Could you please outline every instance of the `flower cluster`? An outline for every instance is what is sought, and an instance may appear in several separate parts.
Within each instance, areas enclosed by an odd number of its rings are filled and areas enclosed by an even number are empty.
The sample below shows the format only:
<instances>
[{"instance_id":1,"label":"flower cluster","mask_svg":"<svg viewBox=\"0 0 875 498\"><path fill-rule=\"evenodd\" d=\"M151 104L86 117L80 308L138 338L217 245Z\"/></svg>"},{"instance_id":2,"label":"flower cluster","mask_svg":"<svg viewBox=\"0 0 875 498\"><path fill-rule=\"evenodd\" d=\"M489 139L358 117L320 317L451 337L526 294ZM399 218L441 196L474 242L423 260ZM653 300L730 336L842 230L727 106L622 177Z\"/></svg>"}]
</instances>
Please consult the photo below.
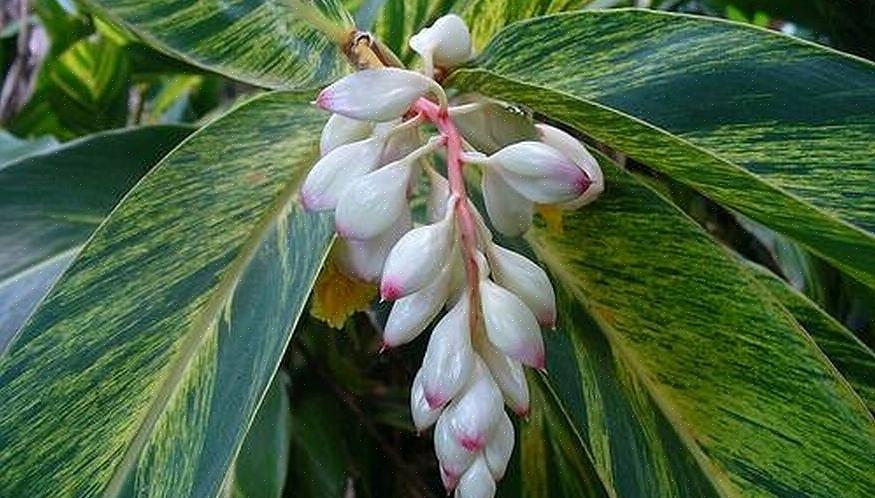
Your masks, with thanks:
<instances>
[{"instance_id":1,"label":"flower cluster","mask_svg":"<svg viewBox=\"0 0 875 498\"><path fill-rule=\"evenodd\" d=\"M431 77L437 67L443 70L467 61L472 53L469 31L461 19L449 14L410 39L410 46L423 57L423 73L395 68L365 69L335 82L320 93L315 104L333 113L320 140L321 157L303 183L299 197L307 210L334 210L341 268L352 276L379 284L381 297L394 302L383 333L384 348L393 348L414 340L446 309L431 333L422 365L413 382L410 407L415 425L421 432L434 425L434 443L444 485L460 498L490 498L504 473L514 445L514 427L503 406L524 417L529 412L529 394L523 367L545 369L545 353L541 330L556 327L555 293L546 272L531 260L496 244L483 217L468 197L462 170L467 164L480 167L486 212L492 227L506 236L519 236L531 226L535 205L551 205L573 210L593 200L604 188L599 165L580 142L556 127L530 123L530 138L502 145L488 155L474 149L478 133L494 135L494 130L459 125L462 120L494 108L493 103L483 101L450 107L444 89ZM428 181L427 224L414 227L409 200L424 174ZM435 153L446 159L446 177L424 159ZM435 136L423 140L423 130L437 129ZM502 117L488 127L502 127Z\"/></svg>"}]
</instances>

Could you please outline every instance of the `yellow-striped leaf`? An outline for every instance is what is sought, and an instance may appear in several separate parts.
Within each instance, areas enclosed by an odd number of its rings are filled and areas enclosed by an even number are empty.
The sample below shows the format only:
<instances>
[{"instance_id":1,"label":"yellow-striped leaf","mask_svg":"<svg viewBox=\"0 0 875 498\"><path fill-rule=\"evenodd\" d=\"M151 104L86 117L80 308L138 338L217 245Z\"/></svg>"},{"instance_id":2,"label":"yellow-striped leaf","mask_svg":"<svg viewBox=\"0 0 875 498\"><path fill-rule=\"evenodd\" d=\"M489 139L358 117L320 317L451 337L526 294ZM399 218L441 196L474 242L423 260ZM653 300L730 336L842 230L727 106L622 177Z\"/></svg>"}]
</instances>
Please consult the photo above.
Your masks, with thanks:
<instances>
[{"instance_id":1,"label":"yellow-striped leaf","mask_svg":"<svg viewBox=\"0 0 875 498\"><path fill-rule=\"evenodd\" d=\"M600 477L612 495L620 497L838 497L863 497L875 486L875 422L863 402L796 321L748 271L746 266L710 239L702 229L662 197L603 159L608 188L598 201L582 211L565 217L562 235L538 227L528 237L529 246L553 276L559 302L559 329L546 334L550 392L564 408L594 461Z\"/></svg>"},{"instance_id":2,"label":"yellow-striped leaf","mask_svg":"<svg viewBox=\"0 0 875 498\"><path fill-rule=\"evenodd\" d=\"M456 73L455 86L514 101L567 124L692 187L711 198L789 236L868 286L875 287L875 197L870 192L875 180L875 64L779 34L744 25L689 16L631 10L560 14L514 24L496 37L478 61L477 68Z\"/></svg>"},{"instance_id":3,"label":"yellow-striped leaf","mask_svg":"<svg viewBox=\"0 0 875 498\"><path fill-rule=\"evenodd\" d=\"M189 63L254 85L271 88L312 88L334 79L347 70L347 64L337 42L325 29L338 35L353 29L351 17L338 0L203 0L194 2L187 0L86 0L87 4L122 24L151 45Z\"/></svg>"},{"instance_id":4,"label":"yellow-striped leaf","mask_svg":"<svg viewBox=\"0 0 875 498\"><path fill-rule=\"evenodd\" d=\"M135 129L113 131L95 135L54 148L54 142L43 140L29 144L34 153L0 167L0 294L0 352L6 345L106 215L142 176L163 156L191 132L191 128L179 126L155 126Z\"/></svg>"},{"instance_id":5,"label":"yellow-striped leaf","mask_svg":"<svg viewBox=\"0 0 875 498\"><path fill-rule=\"evenodd\" d=\"M330 244L334 230L329 216L305 214L296 202L297 187L318 151L318 134L326 116L306 103L310 95L277 92L253 99L196 132L153 169L104 222L31 319L0 363L0 469L0 490L10 496L146 496L199 497L216 496L282 356Z\"/></svg>"}]
</instances>

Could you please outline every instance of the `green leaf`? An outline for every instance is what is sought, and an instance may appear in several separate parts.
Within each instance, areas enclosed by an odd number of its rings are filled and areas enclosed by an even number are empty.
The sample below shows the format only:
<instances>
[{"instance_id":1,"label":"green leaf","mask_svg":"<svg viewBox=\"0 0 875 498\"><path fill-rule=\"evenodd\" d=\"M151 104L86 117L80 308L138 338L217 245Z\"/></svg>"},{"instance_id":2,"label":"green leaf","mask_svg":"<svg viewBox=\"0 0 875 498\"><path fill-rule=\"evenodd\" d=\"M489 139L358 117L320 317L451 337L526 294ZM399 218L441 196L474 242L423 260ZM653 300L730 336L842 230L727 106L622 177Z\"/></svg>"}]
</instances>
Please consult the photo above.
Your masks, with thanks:
<instances>
[{"instance_id":1,"label":"green leaf","mask_svg":"<svg viewBox=\"0 0 875 498\"><path fill-rule=\"evenodd\" d=\"M10 128L21 135L50 134L66 139L102 130L123 127L127 121L130 63L124 48L103 37L79 41L57 57L48 61L40 74L35 94L13 120Z\"/></svg>"},{"instance_id":2,"label":"green leaf","mask_svg":"<svg viewBox=\"0 0 875 498\"><path fill-rule=\"evenodd\" d=\"M875 422L864 404L790 315L754 278L739 261L715 243L701 228L664 199L603 159L607 190L586 210L566 216L564 234L537 228L527 237L535 254L552 274L559 303L559 330L546 333L549 382L588 447L605 485L618 497L706 497L865 496L875 485Z\"/></svg>"},{"instance_id":3,"label":"green leaf","mask_svg":"<svg viewBox=\"0 0 875 498\"><path fill-rule=\"evenodd\" d=\"M247 434L236 460L233 483L233 498L278 498L282 496L289 464L290 444L291 415L288 391L290 379L284 371L280 370L274 379L265 397Z\"/></svg>"},{"instance_id":4,"label":"green leaf","mask_svg":"<svg viewBox=\"0 0 875 498\"><path fill-rule=\"evenodd\" d=\"M482 49L500 29L516 21L551 13L580 9L591 3L593 0L476 0L472 1L450 0L387 0L383 5L374 30L379 38L405 62L409 64L413 59L414 54L407 44L408 39L423 28L430 25L439 17L450 12L460 15L468 23L475 49Z\"/></svg>"},{"instance_id":5,"label":"green leaf","mask_svg":"<svg viewBox=\"0 0 875 498\"><path fill-rule=\"evenodd\" d=\"M630 10L562 14L512 25L495 38L479 60L478 69L458 71L452 84L529 106L551 118L567 124L771 228L792 238L868 286L875 286L875 196L869 195L875 180L875 140L875 66L868 62L785 36L743 25L688 16Z\"/></svg>"},{"instance_id":6,"label":"green leaf","mask_svg":"<svg viewBox=\"0 0 875 498\"><path fill-rule=\"evenodd\" d=\"M290 485L295 491L295 496L318 498L341 498L344 494L350 474L349 462L350 454L347 439L355 426L350 421L345 408L337 399L329 396L326 388L312 391L295 400L292 409L292 448L293 470L290 476Z\"/></svg>"},{"instance_id":7,"label":"green leaf","mask_svg":"<svg viewBox=\"0 0 875 498\"><path fill-rule=\"evenodd\" d=\"M323 23L327 29L342 33L352 29L352 19L338 0L277 0L273 1L239 0L233 2L174 0L85 0L110 19L121 23L152 46L189 63L253 85L271 88L313 88L336 78L347 70L347 62L338 47L338 40L328 38L314 27L314 22Z\"/></svg>"},{"instance_id":8,"label":"green leaf","mask_svg":"<svg viewBox=\"0 0 875 498\"><path fill-rule=\"evenodd\" d=\"M298 185L314 160L325 115L306 103L310 96L274 92L249 101L195 133L156 166L125 198L98 230L25 327L0 364L0 399L5 400L0 422L0 489L13 496L216 496L282 356L333 237L333 225L329 216L303 213L296 201Z\"/></svg>"},{"instance_id":9,"label":"green leaf","mask_svg":"<svg viewBox=\"0 0 875 498\"><path fill-rule=\"evenodd\" d=\"M102 133L60 146L47 152L37 149L35 153L0 167L0 252L0 352L5 346L103 219L139 179L163 156L191 132L191 128L176 126L156 126ZM40 148L55 142L43 140L29 145L43 144Z\"/></svg>"},{"instance_id":10,"label":"green leaf","mask_svg":"<svg viewBox=\"0 0 875 498\"><path fill-rule=\"evenodd\" d=\"M808 333L835 366L850 383L871 411L875 414L875 354L850 331L805 296L764 268L750 265L758 281L764 286L791 312L798 322Z\"/></svg>"},{"instance_id":11,"label":"green leaf","mask_svg":"<svg viewBox=\"0 0 875 498\"><path fill-rule=\"evenodd\" d=\"M606 498L614 495L604 485L587 447L570 418L563 410L561 402L546 380L539 376L531 375L529 379L532 411L528 419L519 424L518 446L520 471L520 496L527 498L549 497L556 498Z\"/></svg>"},{"instance_id":12,"label":"green leaf","mask_svg":"<svg viewBox=\"0 0 875 498\"><path fill-rule=\"evenodd\" d=\"M53 137L47 136L31 140L20 139L7 132L0 130L0 168L6 164L25 156L49 150L57 146L57 141Z\"/></svg>"}]
</instances>

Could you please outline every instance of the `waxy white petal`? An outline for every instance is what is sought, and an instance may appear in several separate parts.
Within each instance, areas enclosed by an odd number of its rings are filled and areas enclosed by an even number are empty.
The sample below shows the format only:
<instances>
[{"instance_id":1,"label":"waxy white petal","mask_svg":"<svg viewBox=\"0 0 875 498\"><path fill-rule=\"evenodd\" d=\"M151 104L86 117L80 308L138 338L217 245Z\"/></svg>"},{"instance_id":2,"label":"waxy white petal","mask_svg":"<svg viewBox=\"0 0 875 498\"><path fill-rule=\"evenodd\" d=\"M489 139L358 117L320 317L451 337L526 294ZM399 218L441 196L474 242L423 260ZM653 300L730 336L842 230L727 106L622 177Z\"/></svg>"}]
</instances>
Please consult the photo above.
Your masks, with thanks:
<instances>
[{"instance_id":1,"label":"waxy white petal","mask_svg":"<svg viewBox=\"0 0 875 498\"><path fill-rule=\"evenodd\" d=\"M459 481L455 495L456 498L493 498L496 492L496 486L484 457L480 456L465 473Z\"/></svg>"},{"instance_id":2,"label":"waxy white petal","mask_svg":"<svg viewBox=\"0 0 875 498\"><path fill-rule=\"evenodd\" d=\"M447 204L450 194L449 182L440 174L432 168L428 168L426 172L429 183L429 191L427 201L427 216L429 221L433 223L444 218L446 211Z\"/></svg>"},{"instance_id":3,"label":"waxy white petal","mask_svg":"<svg viewBox=\"0 0 875 498\"><path fill-rule=\"evenodd\" d=\"M413 229L406 233L391 250L384 267L381 283L381 298L388 300L395 300L422 289L436 278L443 269L449 259L453 242L454 225L452 217L449 213L444 219L437 223Z\"/></svg>"},{"instance_id":4,"label":"waxy white petal","mask_svg":"<svg viewBox=\"0 0 875 498\"><path fill-rule=\"evenodd\" d=\"M405 161L399 161L362 176L353 181L338 201L335 216L335 223L338 234L345 238L362 240L373 238L387 231L404 210L408 209L407 196L407 187L411 172L411 164Z\"/></svg>"},{"instance_id":5,"label":"waxy white petal","mask_svg":"<svg viewBox=\"0 0 875 498\"><path fill-rule=\"evenodd\" d=\"M374 128L373 123L356 120L337 114L333 114L329 119L322 131L320 139L320 154L324 156L339 146L366 139L370 136Z\"/></svg>"},{"instance_id":6,"label":"waxy white petal","mask_svg":"<svg viewBox=\"0 0 875 498\"><path fill-rule=\"evenodd\" d=\"M518 415L522 417L527 417L530 409L530 398L528 386L522 364L517 360L511 358L497 349L487 340L477 342L476 350L485 363L502 393L506 404Z\"/></svg>"},{"instance_id":7,"label":"waxy white petal","mask_svg":"<svg viewBox=\"0 0 875 498\"><path fill-rule=\"evenodd\" d=\"M531 227L534 207L532 202L520 194L509 185L496 170L486 167L483 172L482 185L484 200L488 216L494 228L504 235L515 237L524 233Z\"/></svg>"},{"instance_id":8,"label":"waxy white petal","mask_svg":"<svg viewBox=\"0 0 875 498\"><path fill-rule=\"evenodd\" d=\"M545 358L543 341L540 328L532 312L521 299L511 292L488 280L480 281L480 292L485 329L490 342L500 350L512 358L519 360L525 365L540 369L545 368Z\"/></svg>"},{"instance_id":9,"label":"waxy white petal","mask_svg":"<svg viewBox=\"0 0 875 498\"><path fill-rule=\"evenodd\" d=\"M576 209L593 201L604 189L604 179L603 174L597 161L581 142L562 130L545 124L537 124L536 127L540 133L542 142L557 149L570 159L585 172L592 184L577 198L560 206L566 209Z\"/></svg>"},{"instance_id":10,"label":"waxy white petal","mask_svg":"<svg viewBox=\"0 0 875 498\"><path fill-rule=\"evenodd\" d=\"M463 447L451 429L448 418L445 413L440 416L435 427L433 440L434 442L435 452L442 470L450 481L457 482L465 472L472 464L478 453L477 451L472 452Z\"/></svg>"},{"instance_id":11,"label":"waxy white petal","mask_svg":"<svg viewBox=\"0 0 875 498\"><path fill-rule=\"evenodd\" d=\"M549 278L542 268L522 255L493 244L488 254L495 282L516 295L531 309L540 325L547 327L554 327L556 319L556 307L554 290Z\"/></svg>"},{"instance_id":12,"label":"waxy white petal","mask_svg":"<svg viewBox=\"0 0 875 498\"><path fill-rule=\"evenodd\" d=\"M386 323L383 333L383 343L385 347L395 347L412 341L428 326L443 307L448 297L451 278L451 270L448 264L441 272L437 279L421 290L395 301Z\"/></svg>"},{"instance_id":13,"label":"waxy white petal","mask_svg":"<svg viewBox=\"0 0 875 498\"><path fill-rule=\"evenodd\" d=\"M314 211L331 210L335 208L343 193L353 181L375 169L378 164L385 143L383 138L377 137L340 146L324 156L316 163L308 174L301 188L300 195L302 204L307 210Z\"/></svg>"},{"instance_id":14,"label":"waxy white petal","mask_svg":"<svg viewBox=\"0 0 875 498\"><path fill-rule=\"evenodd\" d=\"M471 343L468 300L463 298L442 318L434 328L429 341L420 371L425 398L429 406L433 408L442 406L459 393L469 379L474 366L475 358Z\"/></svg>"},{"instance_id":15,"label":"waxy white petal","mask_svg":"<svg viewBox=\"0 0 875 498\"><path fill-rule=\"evenodd\" d=\"M433 408L429 406L425 397L420 371L416 373L411 389L411 397L410 401L412 417L417 431L422 432L435 423L442 412L442 407Z\"/></svg>"},{"instance_id":16,"label":"waxy white petal","mask_svg":"<svg viewBox=\"0 0 875 498\"><path fill-rule=\"evenodd\" d=\"M452 67L468 61L472 57L473 49L470 33L466 24L460 17L454 14L448 14L440 18L430 27L425 28L410 38L409 44L412 49L423 57L432 56L435 64L444 67Z\"/></svg>"},{"instance_id":17,"label":"waxy white petal","mask_svg":"<svg viewBox=\"0 0 875 498\"><path fill-rule=\"evenodd\" d=\"M416 72L397 68L382 68L357 71L339 80L320 92L315 104L326 110L355 119L370 121L388 121L402 116L415 101L436 87L436 82Z\"/></svg>"},{"instance_id":18,"label":"waxy white petal","mask_svg":"<svg viewBox=\"0 0 875 498\"><path fill-rule=\"evenodd\" d=\"M503 414L494 431L492 438L487 445L484 453L485 459L493 478L497 481L503 478L507 468L508 463L512 453L515 441L513 424L507 414Z\"/></svg>"},{"instance_id":19,"label":"waxy white petal","mask_svg":"<svg viewBox=\"0 0 875 498\"><path fill-rule=\"evenodd\" d=\"M526 198L536 203L553 204L571 201L583 193L590 185L590 181L586 174L570 159L556 149L540 142L526 141L509 145L488 158L488 167L494 167L506 182Z\"/></svg>"},{"instance_id":20,"label":"waxy white petal","mask_svg":"<svg viewBox=\"0 0 875 498\"><path fill-rule=\"evenodd\" d=\"M347 274L367 282L379 282L386 259L390 251L397 241L408 231L413 227L409 210L405 209L389 230L372 239L358 240L339 238L336 242L338 254L338 262L342 271Z\"/></svg>"},{"instance_id":21,"label":"waxy white petal","mask_svg":"<svg viewBox=\"0 0 875 498\"><path fill-rule=\"evenodd\" d=\"M493 430L503 412L503 400L501 394L490 373L481 360L475 356L475 366L470 379L464 388L448 407L443 416L447 417L447 422L461 445L470 452L478 451L483 449L492 436Z\"/></svg>"}]
</instances>

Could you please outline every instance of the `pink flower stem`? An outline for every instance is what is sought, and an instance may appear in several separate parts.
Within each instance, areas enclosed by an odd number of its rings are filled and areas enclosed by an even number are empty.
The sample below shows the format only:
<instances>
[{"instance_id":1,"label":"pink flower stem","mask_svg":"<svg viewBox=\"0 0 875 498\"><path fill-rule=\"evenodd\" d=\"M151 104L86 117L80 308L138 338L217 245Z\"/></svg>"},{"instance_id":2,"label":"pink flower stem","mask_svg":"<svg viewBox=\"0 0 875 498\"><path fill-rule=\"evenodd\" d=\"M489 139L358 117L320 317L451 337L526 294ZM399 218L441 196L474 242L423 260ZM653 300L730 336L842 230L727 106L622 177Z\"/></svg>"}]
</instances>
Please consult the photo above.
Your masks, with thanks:
<instances>
[{"instance_id":1,"label":"pink flower stem","mask_svg":"<svg viewBox=\"0 0 875 498\"><path fill-rule=\"evenodd\" d=\"M460 232L461 246L466 269L466 274L472 306L471 321L471 331L476 330L479 305L479 279L476 255L477 247L477 226L469 204L463 175L462 146L462 141L460 133L450 118L446 109L425 98L421 98L414 104L413 109L423 115L434 124L446 140L447 156L447 168L450 191L457 199L455 214Z\"/></svg>"}]
</instances>

